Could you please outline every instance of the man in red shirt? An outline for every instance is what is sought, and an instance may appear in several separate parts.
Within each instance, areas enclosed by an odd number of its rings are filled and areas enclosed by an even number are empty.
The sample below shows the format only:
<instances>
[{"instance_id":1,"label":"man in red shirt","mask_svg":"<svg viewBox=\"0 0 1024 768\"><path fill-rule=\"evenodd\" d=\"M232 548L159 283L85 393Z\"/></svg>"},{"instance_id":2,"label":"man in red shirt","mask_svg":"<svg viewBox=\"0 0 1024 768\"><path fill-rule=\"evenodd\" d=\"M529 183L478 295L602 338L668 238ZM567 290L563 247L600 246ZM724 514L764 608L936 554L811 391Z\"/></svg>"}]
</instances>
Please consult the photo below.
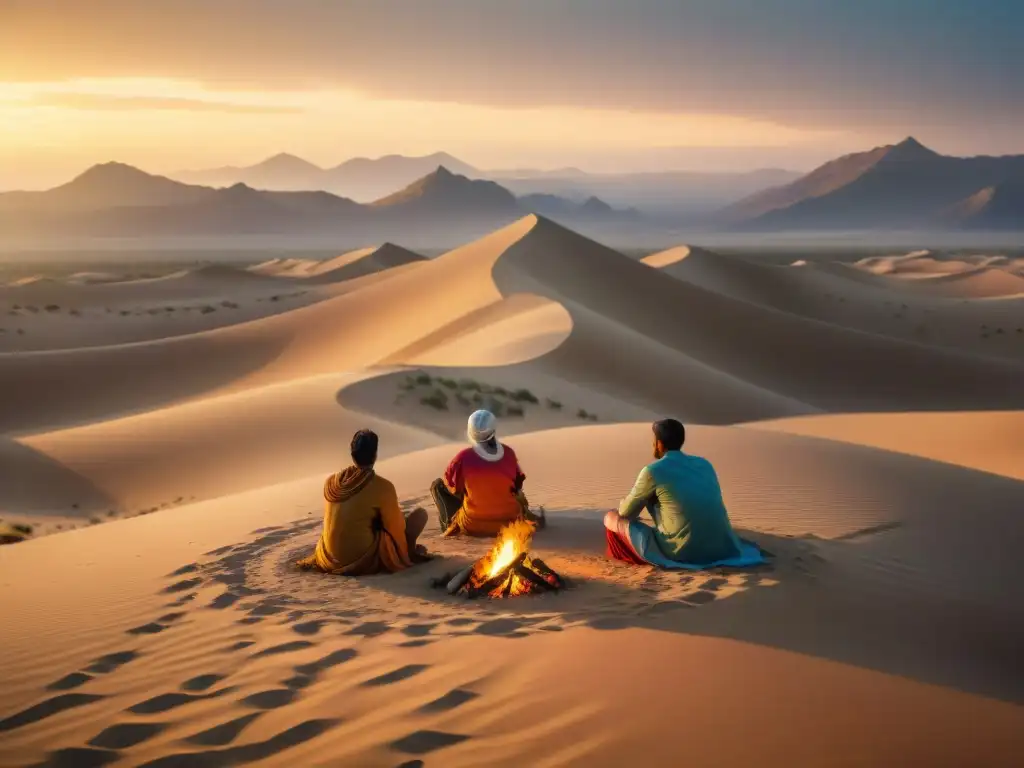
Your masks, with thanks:
<instances>
[{"instance_id":1,"label":"man in red shirt","mask_svg":"<svg viewBox=\"0 0 1024 768\"><path fill-rule=\"evenodd\" d=\"M467 434L472 446L459 452L450 463L442 478L438 478L431 486L431 494L437 507L440 526L445 535L466 534L476 536L493 536L506 524L522 517L538 522L538 518L530 514L527 500L521 491L525 478L513 449L496 439L496 418L487 410L478 410L469 417Z\"/></svg>"}]
</instances>

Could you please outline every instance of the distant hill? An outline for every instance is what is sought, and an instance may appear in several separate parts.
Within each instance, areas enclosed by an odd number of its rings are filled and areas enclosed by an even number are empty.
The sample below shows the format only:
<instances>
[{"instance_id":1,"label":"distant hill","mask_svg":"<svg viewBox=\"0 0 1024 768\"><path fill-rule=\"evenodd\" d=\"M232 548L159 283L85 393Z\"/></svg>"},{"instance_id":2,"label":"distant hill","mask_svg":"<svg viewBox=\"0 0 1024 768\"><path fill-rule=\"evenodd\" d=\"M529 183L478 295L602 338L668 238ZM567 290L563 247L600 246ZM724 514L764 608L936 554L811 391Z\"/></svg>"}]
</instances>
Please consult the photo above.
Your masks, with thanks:
<instances>
[{"instance_id":1,"label":"distant hill","mask_svg":"<svg viewBox=\"0 0 1024 768\"><path fill-rule=\"evenodd\" d=\"M481 170L445 152L438 152L418 157L391 155L378 158L353 158L331 168L323 168L293 155L279 154L253 166L243 167L232 166L202 171L187 171L174 174L174 178L188 183L219 187L242 183L254 188L276 191L323 190L361 202L371 202L399 191L441 166L458 175L497 182L518 196L551 195L580 202L595 196L616 208L634 207L647 212L667 216L693 216L709 213L755 192L790 182L800 176L798 172L776 169L766 169L740 173L716 173L673 171L649 173L595 174L571 167L552 170L529 169Z\"/></svg>"},{"instance_id":2,"label":"distant hill","mask_svg":"<svg viewBox=\"0 0 1024 768\"><path fill-rule=\"evenodd\" d=\"M994 226L1024 229L1024 210L1014 179L1024 177L1024 156L958 158L940 155L910 137L898 144L835 159L794 182L755 194L724 209L715 218L720 224L752 230L907 229L935 227Z\"/></svg>"},{"instance_id":3,"label":"distant hill","mask_svg":"<svg viewBox=\"0 0 1024 768\"><path fill-rule=\"evenodd\" d=\"M367 205L323 191L262 191L241 183L219 189L181 183L114 162L93 167L69 183L47 191L0 193L0 233L32 236L174 236L275 234L280 235L342 234L351 239L371 242L407 238L459 238L484 232L543 208L551 211L560 221L598 225L629 219L635 213L616 211L595 197L582 204L547 195L540 206L536 201L520 200L502 186L492 181L467 178L440 166L399 191Z\"/></svg>"},{"instance_id":4,"label":"distant hill","mask_svg":"<svg viewBox=\"0 0 1024 768\"><path fill-rule=\"evenodd\" d=\"M230 166L209 170L180 172L173 175L181 181L216 187L225 187L240 183L254 188L271 191L324 191L364 202L376 200L402 188L442 166L462 175L479 176L478 172L470 165L444 152L416 157L389 155L378 158L353 158L331 168L323 168L296 156L284 153L276 155L252 166L240 167Z\"/></svg>"}]
</instances>

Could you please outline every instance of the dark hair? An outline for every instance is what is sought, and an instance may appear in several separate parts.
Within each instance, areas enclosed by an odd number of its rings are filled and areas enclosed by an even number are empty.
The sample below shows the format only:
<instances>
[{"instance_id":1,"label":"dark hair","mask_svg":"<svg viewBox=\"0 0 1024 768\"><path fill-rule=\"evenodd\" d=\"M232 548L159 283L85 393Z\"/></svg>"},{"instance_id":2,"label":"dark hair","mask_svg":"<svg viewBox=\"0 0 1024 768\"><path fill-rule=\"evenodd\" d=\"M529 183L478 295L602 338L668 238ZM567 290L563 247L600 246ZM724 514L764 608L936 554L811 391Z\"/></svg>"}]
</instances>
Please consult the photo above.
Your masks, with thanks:
<instances>
[{"instance_id":1,"label":"dark hair","mask_svg":"<svg viewBox=\"0 0 1024 768\"><path fill-rule=\"evenodd\" d=\"M661 441L665 451L680 450L685 441L685 427L677 420L669 418L654 422L652 429L656 438Z\"/></svg>"},{"instance_id":2,"label":"dark hair","mask_svg":"<svg viewBox=\"0 0 1024 768\"><path fill-rule=\"evenodd\" d=\"M356 432L351 441L351 456L354 463L358 466L368 468L373 466L377 458L379 440L376 433L367 429Z\"/></svg>"}]
</instances>

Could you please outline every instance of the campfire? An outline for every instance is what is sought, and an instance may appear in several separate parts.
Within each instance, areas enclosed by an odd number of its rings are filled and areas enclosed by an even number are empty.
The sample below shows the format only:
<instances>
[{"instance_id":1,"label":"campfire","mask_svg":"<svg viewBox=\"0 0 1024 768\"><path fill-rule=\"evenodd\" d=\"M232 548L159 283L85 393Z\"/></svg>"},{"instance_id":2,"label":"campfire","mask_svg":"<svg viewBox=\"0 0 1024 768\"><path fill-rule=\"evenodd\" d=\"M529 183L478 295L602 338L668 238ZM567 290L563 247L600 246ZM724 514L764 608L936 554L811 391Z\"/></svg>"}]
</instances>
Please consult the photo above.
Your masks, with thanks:
<instances>
[{"instance_id":1,"label":"campfire","mask_svg":"<svg viewBox=\"0 0 1024 768\"><path fill-rule=\"evenodd\" d=\"M434 582L436 587L446 587L449 594L463 594L471 598L483 596L499 598L549 591L557 591L565 586L564 580L539 559L529 555L529 547L535 528L534 524L521 520L509 524L500 530L494 545L486 555L453 576L447 574Z\"/></svg>"}]
</instances>

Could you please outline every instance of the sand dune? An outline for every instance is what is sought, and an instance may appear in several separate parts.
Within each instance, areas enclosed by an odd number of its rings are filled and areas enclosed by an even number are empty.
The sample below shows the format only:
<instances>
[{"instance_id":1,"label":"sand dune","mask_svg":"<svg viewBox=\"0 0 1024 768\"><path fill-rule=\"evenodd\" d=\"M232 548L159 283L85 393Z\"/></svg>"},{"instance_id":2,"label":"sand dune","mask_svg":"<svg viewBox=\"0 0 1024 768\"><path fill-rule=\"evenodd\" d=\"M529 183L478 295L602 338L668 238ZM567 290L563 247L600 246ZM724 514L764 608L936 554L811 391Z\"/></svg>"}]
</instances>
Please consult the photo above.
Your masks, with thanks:
<instances>
[{"instance_id":1,"label":"sand dune","mask_svg":"<svg viewBox=\"0 0 1024 768\"><path fill-rule=\"evenodd\" d=\"M773 567L756 573L673 575L613 565L601 557L598 515L620 495L647 452L647 427L641 424L535 433L516 440L535 500L551 509L551 528L536 539L537 552L579 585L555 598L492 605L437 596L426 584L430 576L477 555L488 542L427 540L445 559L396 576L353 581L297 575L284 565L316 539L320 477L17 545L0 560L0 582L8 582L53 561L34 591L0 591L0 609L22 620L4 625L5 653L11 670L5 691L0 762L19 764L53 753L66 761L104 756L134 765L178 753L209 761L258 754L268 764L314 764L326 754L346 765L390 765L418 757L452 766L624 764L642 748L648 760L669 765L678 751L661 751L666 728L684 735L691 761L753 760L766 765L854 763L960 765L981 758L988 765L1010 765L1020 746L1020 676L1014 673L1023 628L1019 579L1005 539L1023 499L1017 482L868 448L743 428L693 429L691 449L716 460L737 524L777 555ZM426 481L454 448L442 446L388 460L380 468L410 504L423 497ZM695 717L679 724L678 689L701 698ZM987 498L984 510L949 508L949 496ZM626 707L646 711L627 727L609 726ZM966 543L960 534L967 519L979 537ZM723 726L742 738L722 740Z\"/></svg>"},{"instance_id":2,"label":"sand dune","mask_svg":"<svg viewBox=\"0 0 1024 768\"><path fill-rule=\"evenodd\" d=\"M309 259L274 259L251 267L249 271L255 274L318 282L328 282L355 278L393 268L423 261L425 257L391 243L385 243L381 246L358 249L324 261Z\"/></svg>"},{"instance_id":3,"label":"sand dune","mask_svg":"<svg viewBox=\"0 0 1024 768\"><path fill-rule=\"evenodd\" d=\"M637 261L532 215L433 260L387 245L320 262L280 258L252 268L206 267L148 280L43 282L0 288L0 307L17 295L79 297L92 335L67 331L73 319L37 306L35 329L50 321L53 347L0 353L0 525L33 524L29 539L0 550L0 640L7 671L0 699L0 765L578 765L675 764L681 758L698 765L1014 765L1023 741L1024 585L1019 578L1024 500L1024 367L1014 325L1021 299L988 292L1017 277L1002 260L974 261L956 271L915 277L875 273L881 264L775 267L684 246ZM381 435L380 473L395 482L403 506L430 505L428 487L463 443L466 414L490 407L525 468L530 502L548 509L550 525L534 541L535 552L572 581L563 594L496 602L442 597L428 582L481 556L493 542L442 538L433 519L423 541L440 559L394 576L345 579L301 574L290 566L319 536L323 476L345 463L350 433L368 425ZM666 413L687 420L687 449L714 461L735 526L771 554L769 565L753 570L665 574L605 559L600 516L625 494L650 455L650 421ZM170 304L171 298L232 302L158 337L150 315L127 317L135 337L87 313L112 302Z\"/></svg>"},{"instance_id":4,"label":"sand dune","mask_svg":"<svg viewBox=\"0 0 1024 768\"><path fill-rule=\"evenodd\" d=\"M949 347L980 355L1024 361L1024 337L1016 333L1024 313L1024 294L1013 294L1016 275L975 266L968 272L911 280L894 279L837 262L816 262L786 267L760 263L692 247L682 246L645 257L642 262L672 277L731 298L839 326L927 345ZM985 299L993 295L999 300L967 301L963 299Z\"/></svg>"}]
</instances>

